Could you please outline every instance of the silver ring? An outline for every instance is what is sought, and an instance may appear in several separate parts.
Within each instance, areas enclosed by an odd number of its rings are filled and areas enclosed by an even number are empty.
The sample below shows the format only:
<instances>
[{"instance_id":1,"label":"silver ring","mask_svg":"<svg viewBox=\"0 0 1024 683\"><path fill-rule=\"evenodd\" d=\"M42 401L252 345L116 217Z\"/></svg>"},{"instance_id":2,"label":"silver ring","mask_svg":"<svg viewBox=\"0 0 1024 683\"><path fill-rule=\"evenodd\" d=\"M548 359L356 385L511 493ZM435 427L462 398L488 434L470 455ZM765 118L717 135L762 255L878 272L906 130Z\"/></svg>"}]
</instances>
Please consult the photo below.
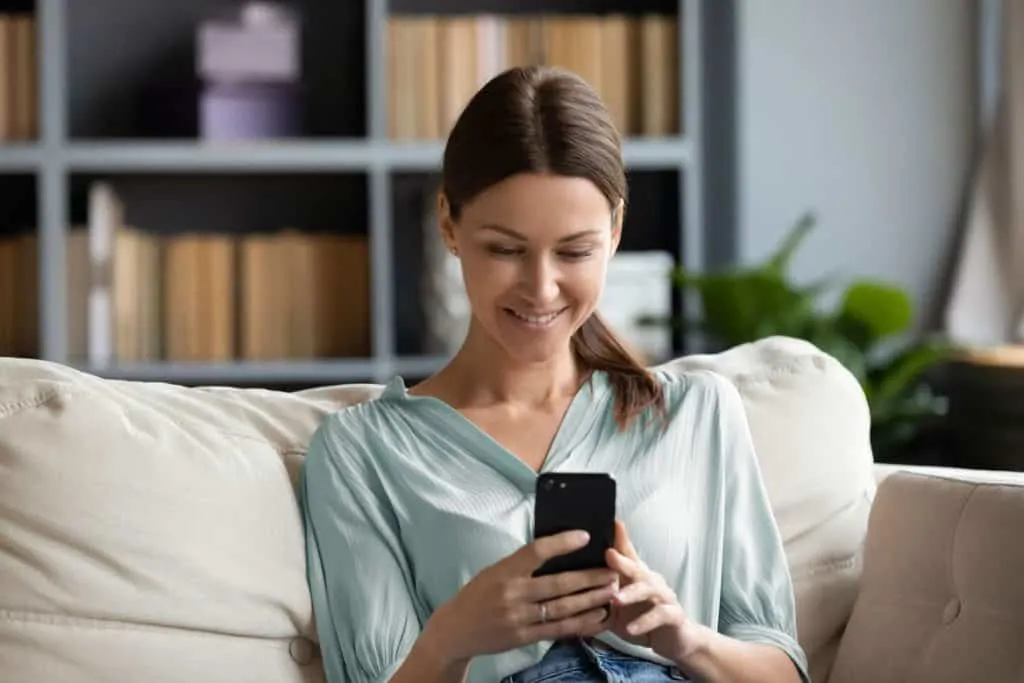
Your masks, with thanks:
<instances>
[{"instance_id":1,"label":"silver ring","mask_svg":"<svg viewBox=\"0 0 1024 683\"><path fill-rule=\"evenodd\" d=\"M546 603L540 603L539 607L540 609L540 623L547 623L547 607Z\"/></svg>"}]
</instances>

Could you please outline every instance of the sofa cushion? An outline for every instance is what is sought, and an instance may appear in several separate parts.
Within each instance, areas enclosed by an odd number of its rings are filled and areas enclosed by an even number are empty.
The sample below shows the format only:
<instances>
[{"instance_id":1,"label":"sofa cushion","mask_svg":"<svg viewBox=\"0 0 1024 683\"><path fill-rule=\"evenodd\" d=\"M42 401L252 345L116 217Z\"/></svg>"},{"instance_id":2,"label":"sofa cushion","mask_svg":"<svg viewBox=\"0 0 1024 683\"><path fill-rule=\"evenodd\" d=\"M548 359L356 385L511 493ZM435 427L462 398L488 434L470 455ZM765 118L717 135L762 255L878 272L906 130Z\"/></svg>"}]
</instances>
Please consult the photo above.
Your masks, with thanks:
<instances>
[{"instance_id":1,"label":"sofa cushion","mask_svg":"<svg viewBox=\"0 0 1024 683\"><path fill-rule=\"evenodd\" d=\"M754 343L737 346L722 353L684 357L667 364L674 368L708 368L725 376L737 386L742 396L766 487L784 543L796 593L799 640L807 653L813 681L825 680L856 596L862 546L875 490L868 404L857 380L842 364L805 341L773 336Z\"/></svg>"},{"instance_id":2,"label":"sofa cushion","mask_svg":"<svg viewBox=\"0 0 1024 683\"><path fill-rule=\"evenodd\" d=\"M351 386L298 395L242 389L188 389L171 385L106 381L55 364L7 359L0 361L0 625L0 656L7 681L260 681L275 683L322 680L305 571L301 522L292 492L308 439L326 412L375 394L377 387Z\"/></svg>"},{"instance_id":3,"label":"sofa cushion","mask_svg":"<svg viewBox=\"0 0 1024 683\"><path fill-rule=\"evenodd\" d=\"M984 483L974 477L956 478L896 470L885 473L870 519L861 588L828 683L900 683L916 681L959 683L965 681L1020 681L1024 668L1024 573L1024 475L1018 474L1015 483Z\"/></svg>"}]
</instances>

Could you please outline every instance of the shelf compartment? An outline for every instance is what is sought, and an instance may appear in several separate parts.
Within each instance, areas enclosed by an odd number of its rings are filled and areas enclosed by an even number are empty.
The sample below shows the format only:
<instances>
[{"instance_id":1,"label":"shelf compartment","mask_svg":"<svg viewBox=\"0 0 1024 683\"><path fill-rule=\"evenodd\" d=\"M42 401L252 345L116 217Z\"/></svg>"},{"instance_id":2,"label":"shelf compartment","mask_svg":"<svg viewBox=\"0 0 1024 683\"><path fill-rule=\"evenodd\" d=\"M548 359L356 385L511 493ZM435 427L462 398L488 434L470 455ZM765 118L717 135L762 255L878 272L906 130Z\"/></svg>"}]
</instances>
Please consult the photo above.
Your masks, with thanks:
<instances>
[{"instance_id":1,"label":"shelf compartment","mask_svg":"<svg viewBox=\"0 0 1024 683\"><path fill-rule=\"evenodd\" d=\"M366 178L360 174L232 175L183 175L135 174L106 176L77 175L72 177L71 224L77 227L69 236L69 356L73 362L105 367L128 363L143 368L169 363L297 362L324 357L362 358L371 354L371 337ZM112 257L106 265L89 263L88 242L93 226L110 225ZM102 282L91 281L88 296L75 273L106 273ZM104 213L113 216L109 221L99 220Z\"/></svg>"},{"instance_id":2,"label":"shelf compartment","mask_svg":"<svg viewBox=\"0 0 1024 683\"><path fill-rule=\"evenodd\" d=\"M126 3L122 0L91 0L87 2L65 2L66 72L68 132L71 139L197 138L198 134L198 100L201 84L196 72L195 44L197 27L226 6L206 0L177 0L167 3ZM302 134L311 137L360 137L366 134L366 77L365 2L302 2L301 72Z\"/></svg>"},{"instance_id":3,"label":"shelf compartment","mask_svg":"<svg viewBox=\"0 0 1024 683\"><path fill-rule=\"evenodd\" d=\"M392 3L379 38L388 46L382 100L389 139L440 139L453 127L464 108L482 85L511 67L538 64L566 68L582 77L601 97L622 136L659 137L681 131L680 25L677 2L552 2L530 8L519 3L467 0L443 3L408 2ZM465 53L471 53L474 59L466 60Z\"/></svg>"},{"instance_id":4,"label":"shelf compartment","mask_svg":"<svg viewBox=\"0 0 1024 683\"><path fill-rule=\"evenodd\" d=\"M39 353L39 296L40 290L37 218L37 190L35 177L30 174L0 175L0 289L0 356L37 357Z\"/></svg>"}]
</instances>

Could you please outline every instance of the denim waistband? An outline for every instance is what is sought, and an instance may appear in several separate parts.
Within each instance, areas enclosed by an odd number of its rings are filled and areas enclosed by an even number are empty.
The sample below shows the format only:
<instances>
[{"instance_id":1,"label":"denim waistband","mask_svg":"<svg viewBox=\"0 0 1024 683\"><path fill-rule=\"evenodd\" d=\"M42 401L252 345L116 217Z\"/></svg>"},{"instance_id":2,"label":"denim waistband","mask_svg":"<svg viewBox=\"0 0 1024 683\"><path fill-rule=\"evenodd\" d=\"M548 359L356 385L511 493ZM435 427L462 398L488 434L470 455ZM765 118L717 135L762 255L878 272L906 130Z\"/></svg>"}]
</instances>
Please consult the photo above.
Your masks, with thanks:
<instances>
[{"instance_id":1,"label":"denim waistband","mask_svg":"<svg viewBox=\"0 0 1024 683\"><path fill-rule=\"evenodd\" d=\"M503 683L664 683L690 680L674 667L668 667L619 651L596 639L570 639L556 642L539 662L528 668L504 679Z\"/></svg>"}]
</instances>

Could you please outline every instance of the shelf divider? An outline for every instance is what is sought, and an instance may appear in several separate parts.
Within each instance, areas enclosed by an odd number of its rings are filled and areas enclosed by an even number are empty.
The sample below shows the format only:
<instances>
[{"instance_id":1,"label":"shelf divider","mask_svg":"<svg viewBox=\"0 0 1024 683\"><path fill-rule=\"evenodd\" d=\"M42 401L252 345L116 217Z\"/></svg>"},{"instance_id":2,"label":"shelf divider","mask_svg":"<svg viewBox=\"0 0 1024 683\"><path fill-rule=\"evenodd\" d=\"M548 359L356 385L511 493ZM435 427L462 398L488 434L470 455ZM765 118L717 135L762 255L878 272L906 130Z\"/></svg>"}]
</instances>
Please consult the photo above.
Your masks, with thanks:
<instances>
[{"instance_id":1,"label":"shelf divider","mask_svg":"<svg viewBox=\"0 0 1024 683\"><path fill-rule=\"evenodd\" d=\"M377 166L390 170L434 172L441 168L444 143L436 140L402 141L347 139L302 139L242 144L208 143L201 141L162 142L158 141L75 141L56 151L57 161L73 172L136 172L165 171L199 173L234 172L286 172L367 171ZM623 156L628 167L638 170L667 170L690 165L694 157L690 139L681 137L633 138L623 142ZM13 164L17 157L6 150L0 150L0 167L8 158ZM25 151L26 159L31 157L32 151Z\"/></svg>"},{"instance_id":2,"label":"shelf divider","mask_svg":"<svg viewBox=\"0 0 1024 683\"><path fill-rule=\"evenodd\" d=\"M110 379L211 385L237 383L293 384L327 384L351 382L365 382L384 383L394 372L409 377L426 376L443 366L447 359L440 356L410 356L396 358L387 364L387 374L383 374L381 361L370 358L340 358L213 362L164 361L119 363L101 367L91 366L87 363L71 362L71 366L83 372Z\"/></svg>"},{"instance_id":3,"label":"shelf divider","mask_svg":"<svg viewBox=\"0 0 1024 683\"><path fill-rule=\"evenodd\" d=\"M65 75L67 30L64 0L38 0L36 7L39 53L38 65L40 130L38 188L39 302L40 354L43 359L65 363L68 355L66 237L68 190L67 176L61 158L67 132L66 79Z\"/></svg>"}]
</instances>

